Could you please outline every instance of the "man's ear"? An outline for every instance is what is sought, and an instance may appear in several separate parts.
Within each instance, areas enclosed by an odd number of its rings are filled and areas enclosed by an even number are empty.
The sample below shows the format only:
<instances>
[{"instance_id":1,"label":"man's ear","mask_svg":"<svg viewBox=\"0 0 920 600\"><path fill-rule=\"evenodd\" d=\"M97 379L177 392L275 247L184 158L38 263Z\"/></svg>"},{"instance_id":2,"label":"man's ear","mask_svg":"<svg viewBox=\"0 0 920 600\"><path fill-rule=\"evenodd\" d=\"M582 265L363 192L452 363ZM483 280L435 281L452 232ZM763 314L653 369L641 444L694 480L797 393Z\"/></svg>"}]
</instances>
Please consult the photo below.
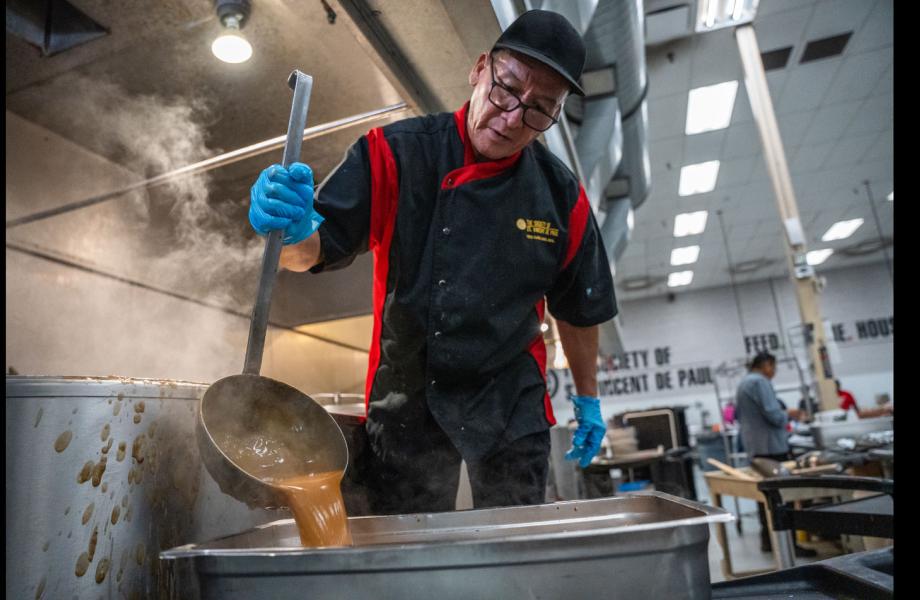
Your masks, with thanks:
<instances>
[{"instance_id":1,"label":"man's ear","mask_svg":"<svg viewBox=\"0 0 920 600\"><path fill-rule=\"evenodd\" d=\"M468 80L471 87L475 87L487 66L488 53L483 52L479 57L471 70Z\"/></svg>"}]
</instances>

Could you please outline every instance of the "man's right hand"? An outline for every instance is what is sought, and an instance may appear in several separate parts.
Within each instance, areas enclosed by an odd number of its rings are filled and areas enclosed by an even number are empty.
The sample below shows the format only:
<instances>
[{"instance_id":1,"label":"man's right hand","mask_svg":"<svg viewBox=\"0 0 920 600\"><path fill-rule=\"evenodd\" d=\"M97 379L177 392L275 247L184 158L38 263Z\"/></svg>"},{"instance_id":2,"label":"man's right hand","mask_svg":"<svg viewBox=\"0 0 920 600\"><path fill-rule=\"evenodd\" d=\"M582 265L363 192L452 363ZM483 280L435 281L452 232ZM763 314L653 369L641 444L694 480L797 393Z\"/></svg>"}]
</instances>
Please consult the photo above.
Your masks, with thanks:
<instances>
[{"instance_id":1,"label":"man's right hand","mask_svg":"<svg viewBox=\"0 0 920 600\"><path fill-rule=\"evenodd\" d=\"M314 187L312 169L303 163L293 163L288 169L276 164L264 169L251 189L249 217L250 224L261 235L265 235L274 230L284 230L283 245L297 244L312 235L325 219L313 209Z\"/></svg>"}]
</instances>

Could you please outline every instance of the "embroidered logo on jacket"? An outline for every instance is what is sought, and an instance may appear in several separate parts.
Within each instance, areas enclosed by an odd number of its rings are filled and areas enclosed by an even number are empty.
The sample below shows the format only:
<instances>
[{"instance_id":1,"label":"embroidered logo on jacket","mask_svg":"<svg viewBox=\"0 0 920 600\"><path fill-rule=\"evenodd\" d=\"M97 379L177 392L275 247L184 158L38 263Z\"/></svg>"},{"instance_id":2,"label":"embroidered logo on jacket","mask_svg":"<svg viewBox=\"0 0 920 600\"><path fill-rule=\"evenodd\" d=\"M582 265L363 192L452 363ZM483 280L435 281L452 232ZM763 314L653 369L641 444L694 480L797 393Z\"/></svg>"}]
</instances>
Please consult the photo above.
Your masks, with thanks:
<instances>
[{"instance_id":1,"label":"embroidered logo on jacket","mask_svg":"<svg viewBox=\"0 0 920 600\"><path fill-rule=\"evenodd\" d=\"M553 227L553 224L547 221L518 218L516 221L516 225L519 230L526 232L527 239L537 240L547 243L555 243L559 235L559 229Z\"/></svg>"}]
</instances>

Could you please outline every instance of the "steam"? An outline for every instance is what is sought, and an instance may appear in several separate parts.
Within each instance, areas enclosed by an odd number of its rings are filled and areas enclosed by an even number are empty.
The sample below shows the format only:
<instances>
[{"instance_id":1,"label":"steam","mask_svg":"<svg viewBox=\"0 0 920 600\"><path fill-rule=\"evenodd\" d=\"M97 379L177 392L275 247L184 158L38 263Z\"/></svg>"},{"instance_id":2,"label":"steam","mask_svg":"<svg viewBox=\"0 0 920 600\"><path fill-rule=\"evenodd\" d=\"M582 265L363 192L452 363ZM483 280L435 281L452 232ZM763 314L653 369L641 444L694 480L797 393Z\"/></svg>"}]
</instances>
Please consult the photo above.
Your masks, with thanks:
<instances>
[{"instance_id":1,"label":"steam","mask_svg":"<svg viewBox=\"0 0 920 600\"><path fill-rule=\"evenodd\" d=\"M136 216L135 231L143 237L143 225L150 225L151 210L167 205L175 241L166 247L153 248L155 255L146 257L142 272L158 283L185 289L194 287L197 296L204 292L207 299L223 303L229 300L229 282L247 266L258 264L262 244L241 234L245 228L230 219L240 213L239 206L247 202L248 198L222 199L218 202L210 197L211 173L205 172L171 179L160 188L137 194L132 203ZM114 82L76 77L66 83L81 105L77 110L85 122L99 124L92 135L96 143L123 156L120 162L142 177L147 178L178 169L218 153L219 149L208 148L205 125L211 118L211 111L205 99L194 97L169 98L152 95L130 94Z\"/></svg>"},{"instance_id":2,"label":"steam","mask_svg":"<svg viewBox=\"0 0 920 600\"><path fill-rule=\"evenodd\" d=\"M48 288L48 280L25 274L12 282L17 291L7 295L31 323L8 337L7 349L15 352L8 362L26 373L134 376L207 381L240 371L248 323L238 317L186 303L152 293L126 293L123 284L108 284L70 269L56 290ZM211 194L211 174L206 172L172 179L160 186L9 231L11 241L26 241L110 273L210 303L247 313L252 301L264 241L250 233L244 219L249 197L215 199ZM200 97L169 97L131 93L110 80L67 74L38 90L36 100L49 104L55 113L66 116L68 136L99 154L117 157L116 163L130 170L127 183L165 173L212 156L222 150L208 147L205 126L213 116L211 107ZM81 199L119 187L117 182L100 184L113 171L125 172L116 165L52 150L53 159L72 162L87 171L65 202ZM20 197L8 187L8 201L35 204L31 199ZM44 330L41 338L46 348L35 349L34 330ZM49 181L48 196L53 196L54 181ZM36 353L32 360L24 360L23 354Z\"/></svg>"}]
</instances>

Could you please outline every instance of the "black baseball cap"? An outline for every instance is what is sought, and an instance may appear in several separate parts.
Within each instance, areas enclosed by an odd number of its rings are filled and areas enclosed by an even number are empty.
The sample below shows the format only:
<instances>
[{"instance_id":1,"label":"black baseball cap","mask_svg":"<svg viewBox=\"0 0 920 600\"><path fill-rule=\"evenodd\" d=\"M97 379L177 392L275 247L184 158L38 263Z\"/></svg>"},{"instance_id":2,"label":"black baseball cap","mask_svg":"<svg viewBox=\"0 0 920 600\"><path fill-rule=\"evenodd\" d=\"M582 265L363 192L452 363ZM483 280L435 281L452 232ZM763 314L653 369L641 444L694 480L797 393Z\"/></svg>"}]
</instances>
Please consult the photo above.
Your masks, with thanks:
<instances>
[{"instance_id":1,"label":"black baseball cap","mask_svg":"<svg viewBox=\"0 0 920 600\"><path fill-rule=\"evenodd\" d=\"M585 95L578 82L583 70L586 53L585 46L581 36L565 17L556 12L536 9L525 12L519 17L503 32L494 45L493 49L508 49L531 57L547 65L564 77L570 83L573 92L581 96Z\"/></svg>"}]
</instances>

